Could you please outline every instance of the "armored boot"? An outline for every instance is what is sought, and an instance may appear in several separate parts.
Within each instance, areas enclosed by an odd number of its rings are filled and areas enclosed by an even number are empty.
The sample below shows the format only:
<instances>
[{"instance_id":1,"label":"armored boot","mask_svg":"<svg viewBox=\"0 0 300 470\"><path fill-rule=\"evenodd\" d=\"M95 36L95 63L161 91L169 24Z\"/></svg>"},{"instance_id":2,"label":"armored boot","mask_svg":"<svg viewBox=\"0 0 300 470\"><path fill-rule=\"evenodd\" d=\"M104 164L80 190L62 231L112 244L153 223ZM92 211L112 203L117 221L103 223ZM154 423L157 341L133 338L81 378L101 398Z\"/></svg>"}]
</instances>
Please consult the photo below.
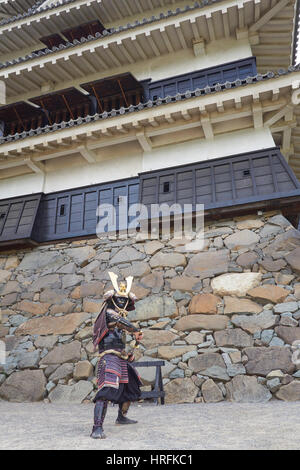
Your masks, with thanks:
<instances>
[{"instance_id":1,"label":"armored boot","mask_svg":"<svg viewBox=\"0 0 300 470\"><path fill-rule=\"evenodd\" d=\"M130 402L128 401L129 402L124 402L119 404L119 409L118 416L116 422L116 424L126 425L127 424L136 424L137 422L137 421L127 418L126 415L130 406Z\"/></svg>"},{"instance_id":2,"label":"armored boot","mask_svg":"<svg viewBox=\"0 0 300 470\"><path fill-rule=\"evenodd\" d=\"M94 425L90 437L94 439L102 439L106 438L106 435L104 434L103 425L107 410L108 402L107 400L103 401L102 400L98 400L95 405L94 412Z\"/></svg>"}]
</instances>

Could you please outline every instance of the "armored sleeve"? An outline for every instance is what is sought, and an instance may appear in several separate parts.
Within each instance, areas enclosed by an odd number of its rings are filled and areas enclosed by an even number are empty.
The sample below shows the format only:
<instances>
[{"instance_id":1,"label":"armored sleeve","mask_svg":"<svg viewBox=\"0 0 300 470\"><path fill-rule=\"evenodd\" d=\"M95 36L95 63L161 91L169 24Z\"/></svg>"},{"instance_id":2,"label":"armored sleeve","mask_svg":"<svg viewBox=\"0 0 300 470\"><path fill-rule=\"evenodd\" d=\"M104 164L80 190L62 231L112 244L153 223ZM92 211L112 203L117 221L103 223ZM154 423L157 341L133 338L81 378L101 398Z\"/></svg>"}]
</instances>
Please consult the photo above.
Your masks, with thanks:
<instances>
[{"instance_id":1,"label":"armored sleeve","mask_svg":"<svg viewBox=\"0 0 300 470\"><path fill-rule=\"evenodd\" d=\"M106 313L106 317L108 326L116 325L117 327L125 330L129 332L135 332L140 331L133 324L126 319L110 311Z\"/></svg>"}]
</instances>

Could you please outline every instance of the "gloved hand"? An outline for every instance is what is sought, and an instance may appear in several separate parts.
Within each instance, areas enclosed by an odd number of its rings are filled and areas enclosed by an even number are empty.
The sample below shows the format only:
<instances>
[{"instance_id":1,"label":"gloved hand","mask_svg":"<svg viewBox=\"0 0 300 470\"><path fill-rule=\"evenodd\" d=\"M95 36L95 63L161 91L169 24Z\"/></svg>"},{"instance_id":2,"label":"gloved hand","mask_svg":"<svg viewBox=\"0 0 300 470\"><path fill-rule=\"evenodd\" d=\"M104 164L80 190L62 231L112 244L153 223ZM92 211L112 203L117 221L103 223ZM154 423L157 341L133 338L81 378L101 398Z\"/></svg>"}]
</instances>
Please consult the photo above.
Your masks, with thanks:
<instances>
[{"instance_id":1,"label":"gloved hand","mask_svg":"<svg viewBox=\"0 0 300 470\"><path fill-rule=\"evenodd\" d=\"M141 331L137 331L139 332L134 332L134 334L136 341L140 341L139 342L143 339L143 332Z\"/></svg>"}]
</instances>

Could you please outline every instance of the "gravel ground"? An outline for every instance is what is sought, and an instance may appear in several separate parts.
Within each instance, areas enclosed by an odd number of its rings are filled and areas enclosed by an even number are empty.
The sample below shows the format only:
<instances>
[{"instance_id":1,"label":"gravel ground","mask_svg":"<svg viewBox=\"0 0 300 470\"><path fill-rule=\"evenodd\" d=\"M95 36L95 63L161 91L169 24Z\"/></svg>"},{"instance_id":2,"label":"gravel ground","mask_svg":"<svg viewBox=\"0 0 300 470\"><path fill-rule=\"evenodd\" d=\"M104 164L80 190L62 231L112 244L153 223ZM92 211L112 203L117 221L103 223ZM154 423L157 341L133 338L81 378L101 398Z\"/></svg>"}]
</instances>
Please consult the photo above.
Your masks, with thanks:
<instances>
[{"instance_id":1,"label":"gravel ground","mask_svg":"<svg viewBox=\"0 0 300 470\"><path fill-rule=\"evenodd\" d=\"M93 404L76 405L72 404L61 405L38 403L11 403L0 401L0 449L106 449L110 450L137 449L168 449L172 450L217 449L300 449L300 403L270 402L266 404L241 404L224 402L215 404L191 404L158 406L145 404L131 406L129 417L139 419L138 425L118 426L114 424L118 407L109 406L105 424L106 440L92 440L89 436L91 429L93 410Z\"/></svg>"}]
</instances>

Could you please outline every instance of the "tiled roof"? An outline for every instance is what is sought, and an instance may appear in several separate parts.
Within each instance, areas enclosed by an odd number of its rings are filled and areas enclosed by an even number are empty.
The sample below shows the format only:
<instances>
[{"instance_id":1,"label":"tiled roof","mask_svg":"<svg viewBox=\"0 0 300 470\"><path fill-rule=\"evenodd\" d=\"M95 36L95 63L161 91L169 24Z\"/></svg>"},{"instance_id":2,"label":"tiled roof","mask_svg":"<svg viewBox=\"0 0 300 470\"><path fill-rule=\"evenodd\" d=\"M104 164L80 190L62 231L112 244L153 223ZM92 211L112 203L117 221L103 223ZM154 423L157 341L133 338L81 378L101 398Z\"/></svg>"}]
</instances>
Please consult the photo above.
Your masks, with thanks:
<instances>
[{"instance_id":1,"label":"tiled roof","mask_svg":"<svg viewBox=\"0 0 300 470\"><path fill-rule=\"evenodd\" d=\"M159 98L156 100L150 100L144 103L140 103L137 105L131 105L127 108L123 107L119 109L114 109L109 112L98 113L84 117L80 117L74 120L73 119L67 122L63 121L28 131L25 131L4 137L0 137L0 144L2 144L39 135L45 133L54 132L59 130L81 125L95 121L111 118L129 113L136 112L149 108L151 108L178 101L189 99L232 88L236 88L261 81L279 77L293 72L300 71L300 64L296 66L291 66L287 69L281 69L276 72L271 71L264 74L260 74L244 79L240 79L230 82L228 81L222 84L217 84L213 86L207 86L202 89L196 89L193 91L188 90L184 93L179 93L174 96L167 96L164 98Z\"/></svg>"},{"instance_id":2,"label":"tiled roof","mask_svg":"<svg viewBox=\"0 0 300 470\"><path fill-rule=\"evenodd\" d=\"M299 37L300 17L300 0L297 0L296 5L295 21L294 34L292 50L292 63L296 65L297 59L297 54L298 50L300 52L299 41Z\"/></svg>"},{"instance_id":3,"label":"tiled roof","mask_svg":"<svg viewBox=\"0 0 300 470\"><path fill-rule=\"evenodd\" d=\"M6 24L24 17L27 17L29 11L31 15L45 0L38 0L40 1L32 2L32 6L25 11L24 13L20 13L9 18L2 19L0 22L0 25ZM26 9L26 7L23 7L16 2L11 2L7 4L0 4L0 11L2 11L6 14L11 14L8 12L12 11L8 8L13 8L15 12L18 11L18 8L22 10Z\"/></svg>"},{"instance_id":4,"label":"tiled roof","mask_svg":"<svg viewBox=\"0 0 300 470\"><path fill-rule=\"evenodd\" d=\"M141 21L136 20L134 23L128 23L127 25L116 28L110 28L110 30L104 30L101 34L96 32L95 36L90 35L86 38L81 38L81 40L76 40L62 44L58 47L54 47L51 49L46 49L37 53L32 53L22 57L1 63L0 64L0 69L6 68L16 64L28 61L37 57L44 56L62 50L78 46L83 43L90 42L97 40L100 38L109 36L132 29L133 29L142 25L147 25L157 21L181 14L189 11L193 11L215 3L220 2L224 0L201 0L200 2L196 2L191 6L187 6L183 8L177 8L173 11L169 10L166 14L162 13L159 15L149 18L145 18ZM18 15L14 17L14 21L21 19L24 17L35 15L41 11L30 10L26 13L23 15ZM56 8L58 5L51 5L44 8L45 11L51 9ZM60 5L74 2L74 0L63 0ZM0 21L0 25L2 25L12 21L12 19ZM31 14L28 13L31 11Z\"/></svg>"},{"instance_id":5,"label":"tiled roof","mask_svg":"<svg viewBox=\"0 0 300 470\"><path fill-rule=\"evenodd\" d=\"M9 18L2 19L0 22L0 26L21 20L22 19L34 16L34 15L38 14L42 11L46 11L51 10L65 4L73 3L73 2L77 0L63 0L58 3L55 4L53 3L47 6L43 7L40 6L44 3L44 0L38 0L32 7L28 9L25 13L16 15Z\"/></svg>"}]
</instances>

